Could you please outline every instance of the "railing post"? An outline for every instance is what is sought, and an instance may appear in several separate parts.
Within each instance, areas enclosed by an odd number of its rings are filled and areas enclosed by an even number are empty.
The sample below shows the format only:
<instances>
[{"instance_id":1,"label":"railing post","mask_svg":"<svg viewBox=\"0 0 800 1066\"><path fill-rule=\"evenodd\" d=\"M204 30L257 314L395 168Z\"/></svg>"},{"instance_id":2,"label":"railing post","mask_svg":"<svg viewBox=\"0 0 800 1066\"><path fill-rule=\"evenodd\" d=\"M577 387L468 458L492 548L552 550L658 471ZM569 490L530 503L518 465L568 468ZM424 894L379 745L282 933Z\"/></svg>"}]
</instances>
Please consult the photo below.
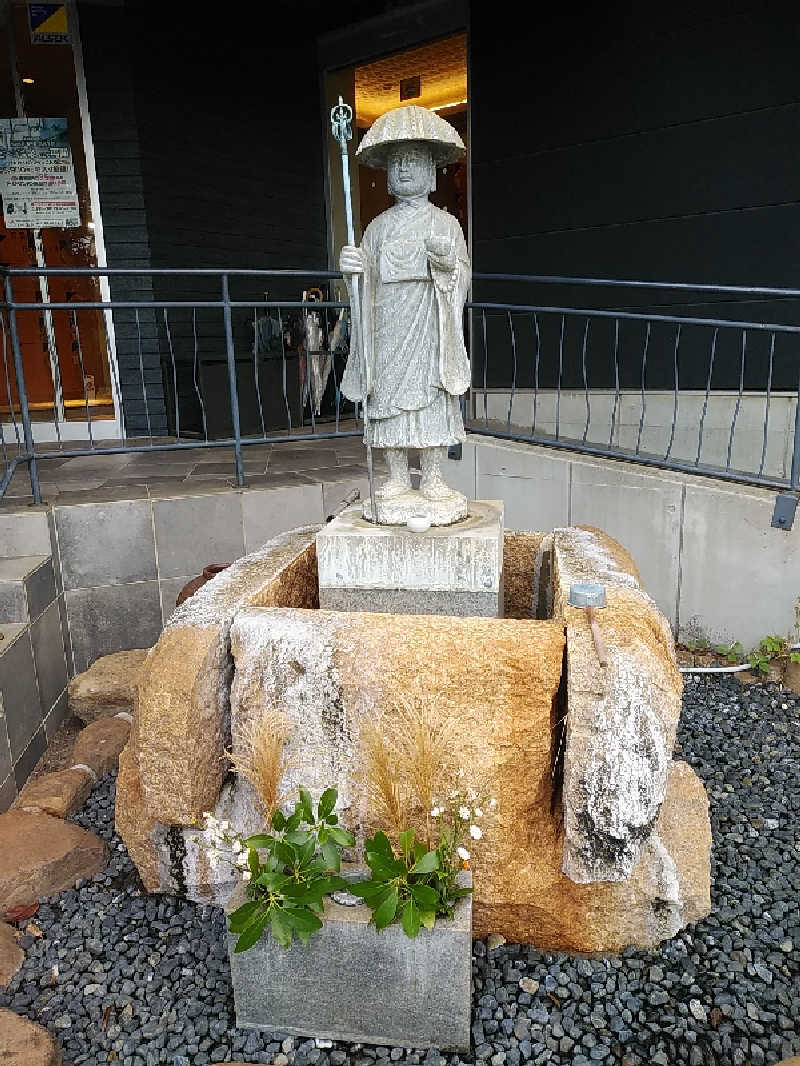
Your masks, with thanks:
<instances>
[{"instance_id":1,"label":"railing post","mask_svg":"<svg viewBox=\"0 0 800 1066\"><path fill-rule=\"evenodd\" d=\"M7 272L4 278L4 293L9 315L9 325L18 394L29 472L33 500L35 504L41 504L41 499L37 462L34 453L34 444L27 398L15 308L13 304L13 289L11 277ZM9 403L13 404L13 399L9 395Z\"/></svg>"},{"instance_id":2,"label":"railing post","mask_svg":"<svg viewBox=\"0 0 800 1066\"><path fill-rule=\"evenodd\" d=\"M233 338L229 286L229 278L227 274L222 274L222 289L225 332L232 420L235 452L236 482L238 486L244 486L244 476L241 443L240 421Z\"/></svg>"},{"instance_id":3,"label":"railing post","mask_svg":"<svg viewBox=\"0 0 800 1066\"><path fill-rule=\"evenodd\" d=\"M796 405L794 432L794 438L791 469L790 480L791 489L796 491L800 489L800 389L799 387Z\"/></svg>"}]
</instances>

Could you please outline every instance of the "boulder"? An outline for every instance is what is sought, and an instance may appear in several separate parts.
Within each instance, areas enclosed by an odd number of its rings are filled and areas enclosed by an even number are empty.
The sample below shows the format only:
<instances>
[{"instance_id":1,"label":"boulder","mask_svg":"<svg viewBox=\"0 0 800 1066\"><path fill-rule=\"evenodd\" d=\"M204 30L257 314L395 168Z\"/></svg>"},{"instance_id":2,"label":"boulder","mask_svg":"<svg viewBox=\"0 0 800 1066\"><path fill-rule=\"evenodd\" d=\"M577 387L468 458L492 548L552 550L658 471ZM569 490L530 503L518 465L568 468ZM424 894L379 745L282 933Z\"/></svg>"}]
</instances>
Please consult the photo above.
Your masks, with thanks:
<instances>
[{"instance_id":1,"label":"boulder","mask_svg":"<svg viewBox=\"0 0 800 1066\"><path fill-rule=\"evenodd\" d=\"M101 839L77 826L44 813L15 810L0 814L0 854L4 858L0 867L0 913L4 913L15 905L32 903L48 896L54 895L73 885L77 879L91 877L106 865L109 850Z\"/></svg>"},{"instance_id":2,"label":"boulder","mask_svg":"<svg viewBox=\"0 0 800 1066\"><path fill-rule=\"evenodd\" d=\"M173 884L168 871L176 866L175 847L184 848L170 827L194 826L206 810L215 808L226 771L226 750L230 742L230 688L233 665L230 653L230 625L237 612L248 605L317 607L318 601L314 526L289 531L267 542L260 550L234 563L202 587L172 614L159 640L143 666L137 681L133 724L128 746L121 756L115 814L117 827L139 868L144 884L151 890Z\"/></svg>"},{"instance_id":3,"label":"boulder","mask_svg":"<svg viewBox=\"0 0 800 1066\"><path fill-rule=\"evenodd\" d=\"M43 1027L4 1008L0 1008L0 1063L4 1066L62 1066L62 1057L60 1049L53 1036Z\"/></svg>"},{"instance_id":4,"label":"boulder","mask_svg":"<svg viewBox=\"0 0 800 1066\"><path fill-rule=\"evenodd\" d=\"M20 969L25 958L25 954L18 944L15 929L7 923L0 921L0 987L6 987L13 976Z\"/></svg>"},{"instance_id":5,"label":"boulder","mask_svg":"<svg viewBox=\"0 0 800 1066\"><path fill-rule=\"evenodd\" d=\"M674 641L667 622L641 587L635 564L617 543L598 530L572 528L553 531L554 616L563 619L567 630L567 705L563 776L564 841L563 872L578 883L627 880L654 828L664 797L681 705L682 681L675 659ZM597 613L607 652L607 666L601 666L594 644L586 611L568 606L569 589L573 583L590 581L604 585L608 604Z\"/></svg>"},{"instance_id":6,"label":"boulder","mask_svg":"<svg viewBox=\"0 0 800 1066\"><path fill-rule=\"evenodd\" d=\"M341 821L358 833L374 829L375 818L356 786L362 775L358 738L360 722L375 709L391 715L398 695L424 698L433 709L456 713L460 725L453 745L467 781L480 779L498 800L497 815L486 825L484 841L473 849L475 935L499 933L509 939L555 950L618 951L627 945L652 946L708 912L710 904L710 825L704 787L686 764L669 764L667 798L627 881L577 884L561 871L565 837L553 781L553 730L558 720L564 639L563 626L553 622L264 610L247 610L238 615L230 634L236 666L232 691L232 747L235 755L252 721L278 707L295 725L286 751L289 767L281 787L290 793L301 782L315 794L331 783L339 788Z\"/></svg>"},{"instance_id":7,"label":"boulder","mask_svg":"<svg viewBox=\"0 0 800 1066\"><path fill-rule=\"evenodd\" d=\"M121 711L132 712L136 677L149 652L149 649L136 649L111 654L98 658L89 669L75 677L68 685L68 708L71 713L88 724L100 718L111 716Z\"/></svg>"},{"instance_id":8,"label":"boulder","mask_svg":"<svg viewBox=\"0 0 800 1066\"><path fill-rule=\"evenodd\" d=\"M75 767L42 775L27 782L13 806L17 809L32 811L40 811L58 818L66 818L80 808L89 796L93 782L93 777L84 770Z\"/></svg>"},{"instance_id":9,"label":"boulder","mask_svg":"<svg viewBox=\"0 0 800 1066\"><path fill-rule=\"evenodd\" d=\"M76 739L73 751L73 763L88 766L98 778L116 768L120 754L126 743L130 734L131 724L127 717L114 716L96 720L81 731Z\"/></svg>"}]
</instances>

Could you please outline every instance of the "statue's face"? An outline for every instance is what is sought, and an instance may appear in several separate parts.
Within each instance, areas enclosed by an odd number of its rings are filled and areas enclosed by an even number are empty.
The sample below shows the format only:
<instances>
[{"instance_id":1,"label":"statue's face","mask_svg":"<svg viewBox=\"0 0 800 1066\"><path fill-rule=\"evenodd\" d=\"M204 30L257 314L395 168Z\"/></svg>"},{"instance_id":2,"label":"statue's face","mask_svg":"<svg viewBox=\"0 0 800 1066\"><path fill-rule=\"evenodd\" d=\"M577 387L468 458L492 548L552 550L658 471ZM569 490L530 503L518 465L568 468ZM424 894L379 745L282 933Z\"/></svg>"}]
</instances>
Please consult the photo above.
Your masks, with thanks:
<instances>
[{"instance_id":1,"label":"statue's face","mask_svg":"<svg viewBox=\"0 0 800 1066\"><path fill-rule=\"evenodd\" d=\"M393 147L387 167L389 193L394 196L412 197L429 193L432 188L435 171L430 149L424 144L416 142L410 142Z\"/></svg>"}]
</instances>

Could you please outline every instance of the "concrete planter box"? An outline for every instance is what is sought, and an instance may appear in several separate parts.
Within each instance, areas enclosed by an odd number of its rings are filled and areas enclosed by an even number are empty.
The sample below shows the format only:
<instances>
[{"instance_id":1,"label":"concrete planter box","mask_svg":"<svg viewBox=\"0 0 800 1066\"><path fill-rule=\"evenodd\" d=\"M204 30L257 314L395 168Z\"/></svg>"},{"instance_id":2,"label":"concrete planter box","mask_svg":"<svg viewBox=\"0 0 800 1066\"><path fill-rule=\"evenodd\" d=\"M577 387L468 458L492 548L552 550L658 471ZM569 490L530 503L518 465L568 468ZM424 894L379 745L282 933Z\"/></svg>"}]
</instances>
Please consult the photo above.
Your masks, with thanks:
<instances>
[{"instance_id":1,"label":"concrete planter box","mask_svg":"<svg viewBox=\"0 0 800 1066\"><path fill-rule=\"evenodd\" d=\"M459 901L453 921L437 920L434 930L422 930L414 941L407 938L398 924L379 932L369 922L371 911L364 905L345 907L326 897L324 925L305 946L295 940L290 948L284 949L267 933L250 949L238 955L233 952L237 936L227 933L237 1026L297 1035L374 1044L459 1051L469 1050L471 1010L472 896ZM229 913L246 901L244 886L238 887L225 910Z\"/></svg>"}]
</instances>

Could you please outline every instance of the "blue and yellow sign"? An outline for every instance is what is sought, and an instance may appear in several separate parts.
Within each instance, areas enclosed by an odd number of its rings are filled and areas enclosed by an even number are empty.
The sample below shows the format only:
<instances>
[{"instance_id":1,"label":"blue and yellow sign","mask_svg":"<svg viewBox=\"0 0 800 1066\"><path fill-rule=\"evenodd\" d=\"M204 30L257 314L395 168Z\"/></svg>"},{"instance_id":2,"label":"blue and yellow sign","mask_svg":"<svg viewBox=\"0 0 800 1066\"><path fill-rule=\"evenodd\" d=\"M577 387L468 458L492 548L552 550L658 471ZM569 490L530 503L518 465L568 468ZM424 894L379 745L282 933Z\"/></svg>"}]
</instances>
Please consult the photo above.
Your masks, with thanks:
<instances>
[{"instance_id":1,"label":"blue and yellow sign","mask_svg":"<svg viewBox=\"0 0 800 1066\"><path fill-rule=\"evenodd\" d=\"M28 12L31 40L33 44L58 44L69 43L69 37L66 5L62 3L29 3Z\"/></svg>"}]
</instances>

